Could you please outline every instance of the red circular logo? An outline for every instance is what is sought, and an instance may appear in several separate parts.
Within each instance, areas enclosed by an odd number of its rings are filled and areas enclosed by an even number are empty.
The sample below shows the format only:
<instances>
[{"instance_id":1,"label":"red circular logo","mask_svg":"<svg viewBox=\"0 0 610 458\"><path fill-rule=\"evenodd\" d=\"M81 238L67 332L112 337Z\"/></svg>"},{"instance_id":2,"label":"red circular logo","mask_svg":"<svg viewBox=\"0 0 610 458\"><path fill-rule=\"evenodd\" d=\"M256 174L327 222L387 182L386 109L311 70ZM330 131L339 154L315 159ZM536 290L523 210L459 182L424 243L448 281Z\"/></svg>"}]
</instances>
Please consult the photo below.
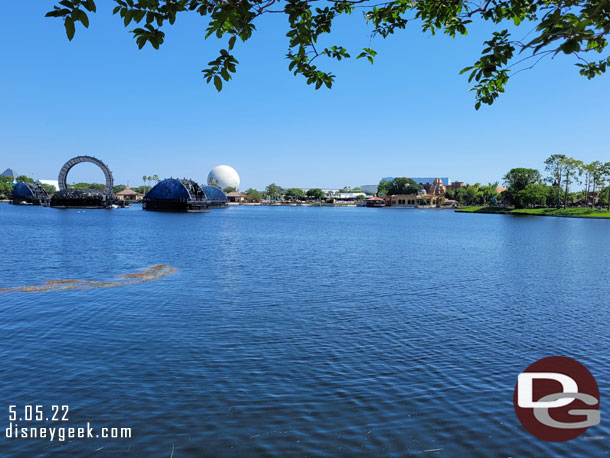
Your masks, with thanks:
<instances>
[{"instance_id":1,"label":"red circular logo","mask_svg":"<svg viewBox=\"0 0 610 458\"><path fill-rule=\"evenodd\" d=\"M552 356L537 360L520 374L514 392L513 402L517 416L526 430L536 437L545 441L560 442L571 440L582 434L591 426L598 424L600 420L599 408L600 398L598 386L592 374L580 363L568 357Z\"/></svg>"}]
</instances>

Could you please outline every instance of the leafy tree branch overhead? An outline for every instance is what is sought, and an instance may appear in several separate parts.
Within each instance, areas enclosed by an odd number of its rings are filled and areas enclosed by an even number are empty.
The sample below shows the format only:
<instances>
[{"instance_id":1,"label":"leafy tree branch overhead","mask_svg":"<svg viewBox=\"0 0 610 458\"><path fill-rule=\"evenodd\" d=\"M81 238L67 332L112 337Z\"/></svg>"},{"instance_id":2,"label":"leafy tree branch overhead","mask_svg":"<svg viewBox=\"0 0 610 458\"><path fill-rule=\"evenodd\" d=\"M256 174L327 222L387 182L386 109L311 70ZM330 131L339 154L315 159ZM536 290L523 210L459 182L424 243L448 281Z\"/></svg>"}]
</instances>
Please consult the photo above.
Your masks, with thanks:
<instances>
[{"instance_id":1,"label":"leafy tree branch overhead","mask_svg":"<svg viewBox=\"0 0 610 458\"><path fill-rule=\"evenodd\" d=\"M319 46L319 40L325 37L333 39L332 23L341 15L362 14L364 26L370 27L372 36L385 38L405 28L410 23L427 33L441 33L454 37L466 34L475 21L490 21L498 28L484 44L481 57L473 64L463 69L461 73L468 73L476 99L475 106L478 110L482 104L491 105L505 89L511 75L533 67L541 60L561 53L573 55L580 74L590 79L605 72L610 63L607 51L607 37L610 32L610 0L482 0L476 1L454 0L397 0L386 2L375 0L113 0L116 5L113 12L121 18L126 26L134 27L131 31L140 50L148 43L156 50L163 43L168 24L173 26L179 14L197 14L206 18L206 38L212 35L226 40L226 45L202 72L206 81L212 82L219 91L237 69L238 62L233 53L237 39L246 42L256 30L255 23L258 17L268 14L284 14L289 22L287 59L289 70L303 77L317 89L323 86L331 88L336 76L318 66L325 59L338 60L353 58L351 52L339 44L328 47ZM90 25L88 14L96 12L95 0L62 0L46 16L63 19L68 39L73 40L78 22L86 28ZM355 59L366 59L373 64L377 52L369 46L354 52ZM519 37L513 37L508 28L512 30L523 30Z\"/></svg>"}]
</instances>

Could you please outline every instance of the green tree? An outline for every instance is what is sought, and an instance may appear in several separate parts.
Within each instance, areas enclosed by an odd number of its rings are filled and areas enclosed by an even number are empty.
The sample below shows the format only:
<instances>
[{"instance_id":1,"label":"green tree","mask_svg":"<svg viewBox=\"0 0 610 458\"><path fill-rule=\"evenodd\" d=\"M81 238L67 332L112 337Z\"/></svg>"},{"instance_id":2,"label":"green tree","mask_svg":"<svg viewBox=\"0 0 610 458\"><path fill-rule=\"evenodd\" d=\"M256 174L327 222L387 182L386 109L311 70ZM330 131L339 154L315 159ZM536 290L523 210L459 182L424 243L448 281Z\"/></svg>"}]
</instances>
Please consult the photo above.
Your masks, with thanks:
<instances>
[{"instance_id":1,"label":"green tree","mask_svg":"<svg viewBox=\"0 0 610 458\"><path fill-rule=\"evenodd\" d=\"M303 200L305 197L305 193L302 189L298 188L290 188L286 190L284 194L286 198L293 200Z\"/></svg>"},{"instance_id":2,"label":"green tree","mask_svg":"<svg viewBox=\"0 0 610 458\"><path fill-rule=\"evenodd\" d=\"M469 185L462 188L462 194L461 198L466 205L476 205L480 203L480 200L478 186L474 185Z\"/></svg>"},{"instance_id":3,"label":"green tree","mask_svg":"<svg viewBox=\"0 0 610 458\"><path fill-rule=\"evenodd\" d=\"M388 194L388 190L391 183L390 181L382 179L379 183L377 193L378 197L379 195L384 196Z\"/></svg>"},{"instance_id":4,"label":"green tree","mask_svg":"<svg viewBox=\"0 0 610 458\"><path fill-rule=\"evenodd\" d=\"M594 206L596 197L599 190L603 188L605 182L604 177L606 164L599 161L594 161L588 165L590 172L590 181L592 189L592 193L591 206ZM589 201L589 195L587 192L587 204Z\"/></svg>"},{"instance_id":5,"label":"green tree","mask_svg":"<svg viewBox=\"0 0 610 458\"><path fill-rule=\"evenodd\" d=\"M92 183L80 182L78 183L74 183L70 185L68 185L69 188L76 189L84 189L101 190L105 190L106 188L105 184L96 183Z\"/></svg>"},{"instance_id":6,"label":"green tree","mask_svg":"<svg viewBox=\"0 0 610 458\"><path fill-rule=\"evenodd\" d=\"M270 200L276 200L280 198L282 194L282 190L280 186L279 186L274 183L272 183L265 188L265 193L266 197Z\"/></svg>"},{"instance_id":7,"label":"green tree","mask_svg":"<svg viewBox=\"0 0 610 458\"><path fill-rule=\"evenodd\" d=\"M527 208L540 205L546 206L547 196L546 190L543 194L542 188L547 189L543 186L541 189L542 181L542 176L538 170L529 168L513 168L504 177L504 181L508 189L505 193L504 197L513 205L517 208ZM544 204L539 203L544 199Z\"/></svg>"},{"instance_id":8,"label":"green tree","mask_svg":"<svg viewBox=\"0 0 610 458\"><path fill-rule=\"evenodd\" d=\"M233 192L236 190L234 187L227 187L223 189L224 192L228 194L228 193Z\"/></svg>"},{"instance_id":9,"label":"green tree","mask_svg":"<svg viewBox=\"0 0 610 458\"><path fill-rule=\"evenodd\" d=\"M529 184L524 189L511 193L509 198L516 208L523 208L546 207L547 205L549 194L551 188L543 184Z\"/></svg>"},{"instance_id":10,"label":"green tree","mask_svg":"<svg viewBox=\"0 0 610 458\"><path fill-rule=\"evenodd\" d=\"M153 187L144 185L144 186L137 187L135 188L131 188L135 191L142 194L145 194L152 189L152 188Z\"/></svg>"},{"instance_id":11,"label":"green tree","mask_svg":"<svg viewBox=\"0 0 610 458\"><path fill-rule=\"evenodd\" d=\"M55 186L49 184L41 183L41 186L45 191L48 195L52 195L56 193L57 191L55 187Z\"/></svg>"},{"instance_id":12,"label":"green tree","mask_svg":"<svg viewBox=\"0 0 610 458\"><path fill-rule=\"evenodd\" d=\"M114 185L112 189L113 193L115 193L115 194L122 191L126 189L126 186L124 185Z\"/></svg>"},{"instance_id":13,"label":"green tree","mask_svg":"<svg viewBox=\"0 0 610 458\"><path fill-rule=\"evenodd\" d=\"M247 42L256 30L256 25L265 15L284 14L288 22L287 43L288 69L316 88L332 86L336 76L317 66L321 60L340 61L355 56L373 63L377 53L368 41L355 53L338 44L325 46L321 43L338 41L333 25L341 18L357 11L362 12L364 26L371 27L373 37L385 38L406 28L407 24L415 24L426 34L442 33L451 37L466 35L469 27L488 22L495 28L489 40L485 41L481 57L472 65L463 69L461 73L469 73L469 82L473 82L477 109L483 104L492 104L505 89L511 74L535 66L539 61L559 54L573 55L580 74L590 79L605 72L610 60L607 50L607 37L610 33L610 7L607 0L489 0L481 3L468 0L394 0L378 2L373 0L354 0L321 2L310 0L256 0L228 2L206 0L113 0L116 5L113 11L131 31L139 49L148 44L157 49L165 42L165 30L182 14L205 16L205 36L222 40L227 44L202 72L204 79L219 91L236 71L238 62L233 53L237 40ZM62 0L46 16L62 19L68 39L72 41L78 23L87 28L89 24L89 13L96 12L96 0ZM525 38L513 38L505 25L512 21L511 29L526 29ZM589 54L598 56L588 62L583 56Z\"/></svg>"},{"instance_id":14,"label":"green tree","mask_svg":"<svg viewBox=\"0 0 610 458\"><path fill-rule=\"evenodd\" d=\"M306 194L308 198L314 200L319 200L317 201L324 199L325 195L323 191L321 189L317 188L313 188L308 190Z\"/></svg>"},{"instance_id":15,"label":"green tree","mask_svg":"<svg viewBox=\"0 0 610 458\"><path fill-rule=\"evenodd\" d=\"M546 180L553 187L551 196L554 201L553 206L560 208L562 201L562 187L564 172L564 161L568 158L562 154L554 154L545 160L545 170L549 175Z\"/></svg>"},{"instance_id":16,"label":"green tree","mask_svg":"<svg viewBox=\"0 0 610 458\"><path fill-rule=\"evenodd\" d=\"M0 175L0 198L6 198L12 194L13 186L13 178L8 176Z\"/></svg>"},{"instance_id":17,"label":"green tree","mask_svg":"<svg viewBox=\"0 0 610 458\"><path fill-rule=\"evenodd\" d=\"M28 182L33 182L35 181L31 178L25 175L20 175L15 178L16 183L17 182L23 182L30 183Z\"/></svg>"},{"instance_id":18,"label":"green tree","mask_svg":"<svg viewBox=\"0 0 610 458\"><path fill-rule=\"evenodd\" d=\"M247 200L251 202L260 202L263 198L263 196L261 192L255 189L249 188L251 189L247 189L245 193L247 197Z\"/></svg>"},{"instance_id":19,"label":"green tree","mask_svg":"<svg viewBox=\"0 0 610 458\"><path fill-rule=\"evenodd\" d=\"M479 189L478 185L466 185L461 187L454 190L450 190L446 192L445 196L449 199L455 200L459 205L464 205L468 206L473 205L483 205L483 196Z\"/></svg>"},{"instance_id":20,"label":"green tree","mask_svg":"<svg viewBox=\"0 0 610 458\"><path fill-rule=\"evenodd\" d=\"M536 169L524 168L512 168L504 177L504 181L507 187L515 191L519 191L525 189L528 185L539 184L541 183L542 179L540 172Z\"/></svg>"},{"instance_id":21,"label":"green tree","mask_svg":"<svg viewBox=\"0 0 610 458\"><path fill-rule=\"evenodd\" d=\"M564 208L566 208L568 203L569 189L569 185L579 181L577 174L581 174L583 162L570 157L566 157L562 162L563 167L564 171L564 185L565 189L564 196Z\"/></svg>"},{"instance_id":22,"label":"green tree","mask_svg":"<svg viewBox=\"0 0 610 458\"><path fill-rule=\"evenodd\" d=\"M604 193L607 198L607 203L609 212L610 210L610 162L605 162L600 168L599 186L602 190L605 186L605 188L600 194L600 200Z\"/></svg>"},{"instance_id":23,"label":"green tree","mask_svg":"<svg viewBox=\"0 0 610 458\"><path fill-rule=\"evenodd\" d=\"M409 178L403 177L397 177L392 180L389 184L386 190L386 195L395 195L404 194L408 195L417 194L422 187L413 180Z\"/></svg>"},{"instance_id":24,"label":"green tree","mask_svg":"<svg viewBox=\"0 0 610 458\"><path fill-rule=\"evenodd\" d=\"M490 183L485 186L479 186L478 190L479 204L482 205L491 205L492 201L492 197L496 198L495 197L497 193L498 182Z\"/></svg>"}]
</instances>

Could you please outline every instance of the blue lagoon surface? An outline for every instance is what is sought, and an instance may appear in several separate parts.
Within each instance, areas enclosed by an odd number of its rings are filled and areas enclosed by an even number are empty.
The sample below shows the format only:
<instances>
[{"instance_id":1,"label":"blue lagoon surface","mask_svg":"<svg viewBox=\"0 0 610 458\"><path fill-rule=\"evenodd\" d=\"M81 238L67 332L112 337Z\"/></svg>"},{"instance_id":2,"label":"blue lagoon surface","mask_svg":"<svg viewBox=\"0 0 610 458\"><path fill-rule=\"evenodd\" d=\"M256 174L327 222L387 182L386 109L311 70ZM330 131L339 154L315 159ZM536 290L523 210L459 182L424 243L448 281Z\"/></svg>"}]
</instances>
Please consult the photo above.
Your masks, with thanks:
<instances>
[{"instance_id":1,"label":"blue lagoon surface","mask_svg":"<svg viewBox=\"0 0 610 458\"><path fill-rule=\"evenodd\" d=\"M61 210L0 204L1 251L0 288L40 285L55 278L106 282L164 263L177 271L154 281L81 290L0 293L0 430L9 427L9 407L69 405L69 422L16 422L21 425L131 427L132 439L7 439L3 433L0 443L1 456L113 456L170 457L207 456L600 456L610 454L610 308L610 221L495 215L456 214L451 211L353 208L234 207L205 214L172 214L144 212L138 206L121 210ZM520 424L513 409L513 392L519 373L539 358L552 355L569 356L583 363L597 379L601 395L601 423L568 443L547 443L532 437Z\"/></svg>"}]
</instances>

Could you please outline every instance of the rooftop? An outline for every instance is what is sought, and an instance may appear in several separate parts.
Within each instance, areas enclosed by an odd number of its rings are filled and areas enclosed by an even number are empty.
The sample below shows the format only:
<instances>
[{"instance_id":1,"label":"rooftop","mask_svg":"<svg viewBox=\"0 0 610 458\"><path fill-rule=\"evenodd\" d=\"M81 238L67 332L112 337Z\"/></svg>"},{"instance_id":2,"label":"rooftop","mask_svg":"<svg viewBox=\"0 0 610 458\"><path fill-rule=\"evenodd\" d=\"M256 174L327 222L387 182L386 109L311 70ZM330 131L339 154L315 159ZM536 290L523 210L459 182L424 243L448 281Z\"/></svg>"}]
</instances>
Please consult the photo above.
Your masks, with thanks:
<instances>
[{"instance_id":1,"label":"rooftop","mask_svg":"<svg viewBox=\"0 0 610 458\"><path fill-rule=\"evenodd\" d=\"M122 191L116 193L117 196L130 196L141 195L139 192L132 190L128 184L125 189Z\"/></svg>"}]
</instances>

